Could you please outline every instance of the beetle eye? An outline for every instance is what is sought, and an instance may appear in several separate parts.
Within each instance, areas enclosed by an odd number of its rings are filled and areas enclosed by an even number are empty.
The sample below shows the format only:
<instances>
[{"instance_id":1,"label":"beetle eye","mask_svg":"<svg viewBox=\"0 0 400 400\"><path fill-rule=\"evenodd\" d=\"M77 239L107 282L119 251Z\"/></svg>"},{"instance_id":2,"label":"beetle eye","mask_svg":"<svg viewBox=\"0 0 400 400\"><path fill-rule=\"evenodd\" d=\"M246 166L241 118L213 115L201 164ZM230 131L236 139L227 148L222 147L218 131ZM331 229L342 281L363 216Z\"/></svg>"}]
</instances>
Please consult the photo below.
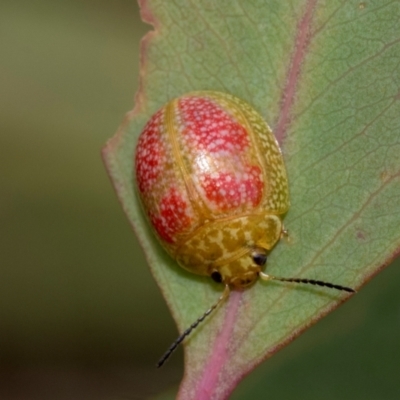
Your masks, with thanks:
<instances>
[{"instance_id":1,"label":"beetle eye","mask_svg":"<svg viewBox=\"0 0 400 400\"><path fill-rule=\"evenodd\" d=\"M267 258L266 254L262 253L254 253L252 256L254 263L260 266L264 266L266 264Z\"/></svg>"},{"instance_id":2,"label":"beetle eye","mask_svg":"<svg viewBox=\"0 0 400 400\"><path fill-rule=\"evenodd\" d=\"M221 274L217 271L213 271L211 274L211 278L217 283L222 283L222 278Z\"/></svg>"}]
</instances>

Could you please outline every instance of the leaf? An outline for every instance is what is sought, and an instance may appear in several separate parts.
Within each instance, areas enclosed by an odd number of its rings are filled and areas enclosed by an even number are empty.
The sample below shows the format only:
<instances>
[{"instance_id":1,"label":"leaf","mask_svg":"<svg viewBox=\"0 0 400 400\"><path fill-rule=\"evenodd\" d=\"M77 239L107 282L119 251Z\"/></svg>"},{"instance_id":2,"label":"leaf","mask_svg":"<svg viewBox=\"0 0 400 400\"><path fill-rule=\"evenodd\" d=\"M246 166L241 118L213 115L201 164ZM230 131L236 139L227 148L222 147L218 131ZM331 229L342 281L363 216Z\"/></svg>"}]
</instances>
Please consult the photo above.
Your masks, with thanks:
<instances>
[{"instance_id":1,"label":"leaf","mask_svg":"<svg viewBox=\"0 0 400 400\"><path fill-rule=\"evenodd\" d=\"M133 157L136 140L146 121L156 110L172 98L193 90L217 90L231 93L251 103L271 125L282 147L288 171L292 205L285 219L290 239L281 241L270 254L267 271L279 276L312 278L359 288L398 254L400 243L400 79L400 33L398 26L400 3L383 0L379 2L296 0L289 1L177 0L173 1L141 0L142 17L156 28L142 40L140 90L136 97L136 105L118 132L106 145L103 155L120 200L145 252L153 274L161 289L181 332L216 301L222 289L208 279L195 276L184 271L163 251L150 231L135 194L133 175ZM259 282L247 291L232 293L228 301L222 306L185 341L185 373L178 397L182 399L224 399L231 393L237 383L256 366L349 297L345 294L321 288L271 282Z\"/></svg>"}]
</instances>

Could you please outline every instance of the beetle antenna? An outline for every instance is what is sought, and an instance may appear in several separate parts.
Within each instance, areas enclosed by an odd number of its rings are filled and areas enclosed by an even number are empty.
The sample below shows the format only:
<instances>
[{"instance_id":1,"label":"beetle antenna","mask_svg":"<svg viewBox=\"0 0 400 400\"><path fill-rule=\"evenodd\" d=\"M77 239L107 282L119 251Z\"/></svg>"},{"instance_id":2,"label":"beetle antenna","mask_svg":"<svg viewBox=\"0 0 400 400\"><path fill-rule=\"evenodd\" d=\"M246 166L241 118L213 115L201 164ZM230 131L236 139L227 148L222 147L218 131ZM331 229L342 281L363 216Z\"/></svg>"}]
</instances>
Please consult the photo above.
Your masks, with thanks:
<instances>
[{"instance_id":1,"label":"beetle antenna","mask_svg":"<svg viewBox=\"0 0 400 400\"><path fill-rule=\"evenodd\" d=\"M290 282L307 284L320 286L338 290L340 291L344 291L352 293L356 293L356 290L352 289L352 288L340 285L333 284L331 283L318 280L303 278L289 278L277 277L260 272L260 275L259 273L260 278L266 281L271 280L273 280L285 282Z\"/></svg>"},{"instance_id":2,"label":"beetle antenna","mask_svg":"<svg viewBox=\"0 0 400 400\"><path fill-rule=\"evenodd\" d=\"M230 290L228 285L226 285L224 291L215 304L214 304L200 317L175 340L168 349L165 353L160 359L157 364L157 368L161 367L167 360L176 349L183 340L202 322L229 296Z\"/></svg>"}]
</instances>

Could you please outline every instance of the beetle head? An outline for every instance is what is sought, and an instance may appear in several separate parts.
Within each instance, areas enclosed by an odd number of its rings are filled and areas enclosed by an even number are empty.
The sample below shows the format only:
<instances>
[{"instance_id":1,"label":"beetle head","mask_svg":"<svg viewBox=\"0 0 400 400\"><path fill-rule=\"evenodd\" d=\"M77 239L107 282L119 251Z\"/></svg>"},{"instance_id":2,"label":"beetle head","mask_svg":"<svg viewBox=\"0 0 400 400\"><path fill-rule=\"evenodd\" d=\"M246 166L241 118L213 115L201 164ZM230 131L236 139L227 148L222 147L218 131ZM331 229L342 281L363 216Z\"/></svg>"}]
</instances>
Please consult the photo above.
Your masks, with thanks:
<instances>
[{"instance_id":1,"label":"beetle head","mask_svg":"<svg viewBox=\"0 0 400 400\"><path fill-rule=\"evenodd\" d=\"M265 265L267 260L266 251L260 247L247 251L239 257L231 260L225 264L216 268L211 271L211 278L218 283L223 283L234 289L244 289L253 284L258 278L263 266Z\"/></svg>"}]
</instances>

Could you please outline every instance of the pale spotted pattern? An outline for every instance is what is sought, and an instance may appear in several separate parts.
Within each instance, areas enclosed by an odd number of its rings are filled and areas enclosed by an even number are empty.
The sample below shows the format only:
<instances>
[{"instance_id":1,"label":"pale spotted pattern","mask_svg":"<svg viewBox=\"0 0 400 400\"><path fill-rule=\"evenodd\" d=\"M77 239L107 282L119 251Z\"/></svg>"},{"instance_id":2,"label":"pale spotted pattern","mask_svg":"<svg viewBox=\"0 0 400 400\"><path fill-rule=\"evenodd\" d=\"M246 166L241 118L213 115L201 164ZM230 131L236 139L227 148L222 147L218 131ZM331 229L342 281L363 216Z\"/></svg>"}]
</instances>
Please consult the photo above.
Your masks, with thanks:
<instances>
[{"instance_id":1,"label":"pale spotted pattern","mask_svg":"<svg viewBox=\"0 0 400 400\"><path fill-rule=\"evenodd\" d=\"M148 122L139 138L136 153L135 165L137 182L142 203L157 233L162 241L174 246L177 240L177 234L190 230L194 216L194 212L178 167L174 161L172 147L165 127L165 109L160 109ZM167 247L170 253L172 248Z\"/></svg>"},{"instance_id":2,"label":"pale spotted pattern","mask_svg":"<svg viewBox=\"0 0 400 400\"><path fill-rule=\"evenodd\" d=\"M136 173L138 186L141 193L148 193L153 188L155 183L162 173L166 162L166 150L159 131L159 127L162 122L164 115L162 108L149 120L138 140L136 155Z\"/></svg>"},{"instance_id":3,"label":"pale spotted pattern","mask_svg":"<svg viewBox=\"0 0 400 400\"><path fill-rule=\"evenodd\" d=\"M240 121L249 127L252 133L251 137L253 146L256 150L257 155L264 165L263 170L265 176L264 180L265 186L264 198L261 205L264 210L270 211L276 214L284 214L288 209L290 204L289 200L288 185L286 171L279 146L270 128L260 115L247 103L238 98L228 94L224 94L219 103L224 106Z\"/></svg>"},{"instance_id":4,"label":"pale spotted pattern","mask_svg":"<svg viewBox=\"0 0 400 400\"><path fill-rule=\"evenodd\" d=\"M234 213L242 213L257 206L261 200L264 187L263 178L260 165L252 150L249 135L244 126L240 124L215 101L206 97L184 97L178 100L177 111L181 121L177 137L180 149L181 156L184 161L185 168L207 207L216 217L225 212Z\"/></svg>"}]
</instances>

